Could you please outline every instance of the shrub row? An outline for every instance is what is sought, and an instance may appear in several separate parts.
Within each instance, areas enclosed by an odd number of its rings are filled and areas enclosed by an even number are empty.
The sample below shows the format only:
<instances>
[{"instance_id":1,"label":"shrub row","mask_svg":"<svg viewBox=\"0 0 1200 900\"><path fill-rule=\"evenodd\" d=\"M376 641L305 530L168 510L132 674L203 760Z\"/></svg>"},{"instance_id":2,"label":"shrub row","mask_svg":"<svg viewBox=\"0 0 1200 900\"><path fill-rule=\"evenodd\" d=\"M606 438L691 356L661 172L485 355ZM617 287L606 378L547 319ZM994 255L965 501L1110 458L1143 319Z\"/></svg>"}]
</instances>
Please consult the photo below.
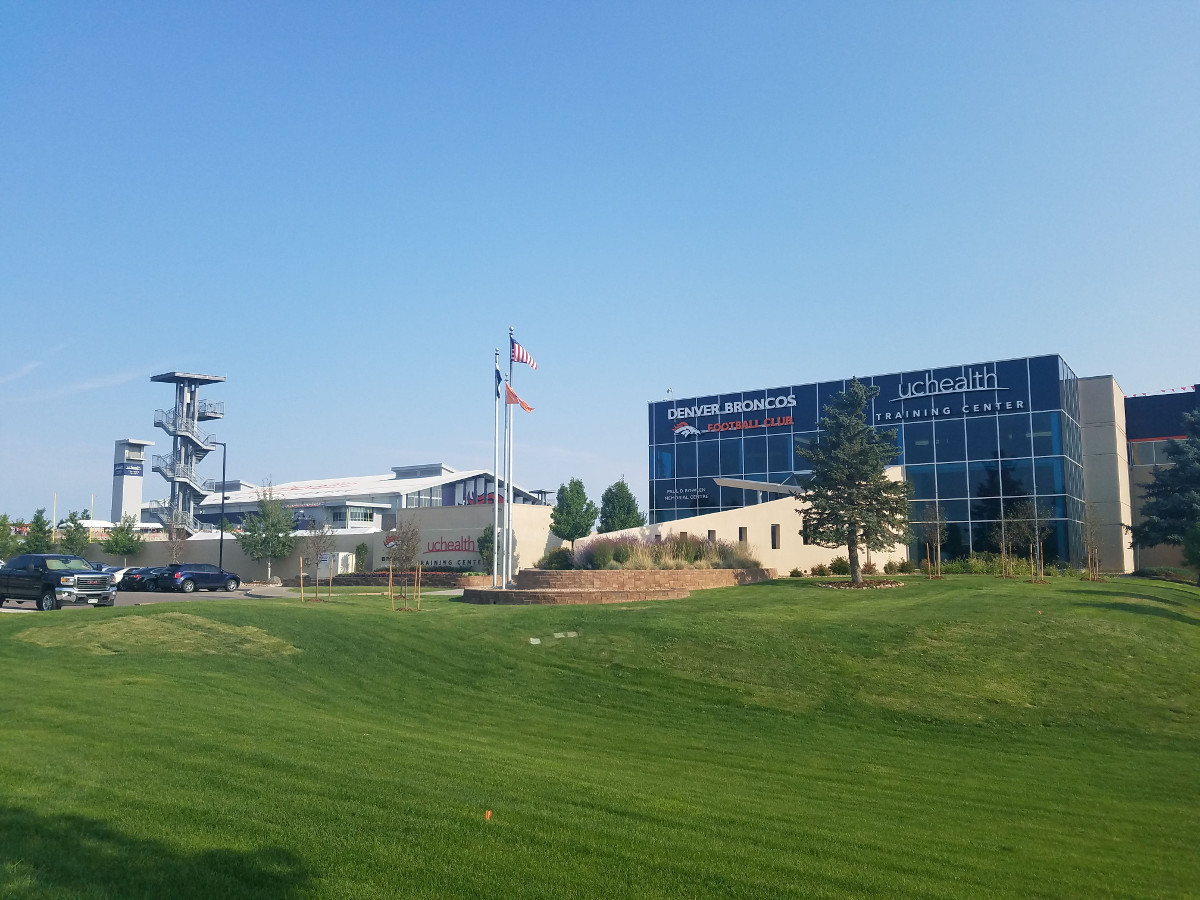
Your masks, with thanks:
<instances>
[{"instance_id":1,"label":"shrub row","mask_svg":"<svg viewBox=\"0 0 1200 900\"><path fill-rule=\"evenodd\" d=\"M850 575L850 566L847 558L839 556L834 558L829 565L819 564L813 566L809 574L813 577L828 577L832 575ZM883 568L884 574L911 573L916 570L912 563L906 560L898 563L891 561L887 562ZM875 563L867 562L860 565L861 574L865 576L874 576L879 574L879 568ZM803 577L806 573L797 567L790 572L791 577Z\"/></svg>"},{"instance_id":2,"label":"shrub row","mask_svg":"<svg viewBox=\"0 0 1200 900\"><path fill-rule=\"evenodd\" d=\"M565 547L550 551L535 565L542 569L623 569L636 570L706 568L728 569L745 568L758 568L761 564L744 545L730 541L710 540L692 536L672 535L660 541L652 541L633 538L597 538L575 550Z\"/></svg>"}]
</instances>

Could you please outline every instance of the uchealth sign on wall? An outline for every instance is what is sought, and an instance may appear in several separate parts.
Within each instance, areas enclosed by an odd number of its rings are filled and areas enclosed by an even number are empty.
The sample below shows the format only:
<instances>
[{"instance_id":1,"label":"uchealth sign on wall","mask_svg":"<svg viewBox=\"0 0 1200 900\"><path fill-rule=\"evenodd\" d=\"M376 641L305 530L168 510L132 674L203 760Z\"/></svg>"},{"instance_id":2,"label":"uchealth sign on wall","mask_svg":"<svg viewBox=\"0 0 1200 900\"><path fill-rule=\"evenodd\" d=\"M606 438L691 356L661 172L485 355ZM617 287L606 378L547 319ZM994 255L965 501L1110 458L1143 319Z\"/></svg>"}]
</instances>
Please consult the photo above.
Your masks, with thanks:
<instances>
[{"instance_id":1,"label":"uchealth sign on wall","mask_svg":"<svg viewBox=\"0 0 1200 900\"><path fill-rule=\"evenodd\" d=\"M482 558L479 552L477 543L479 535L472 535L456 530L446 530L422 530L419 556L422 566L433 568L479 568L482 564Z\"/></svg>"}]
</instances>

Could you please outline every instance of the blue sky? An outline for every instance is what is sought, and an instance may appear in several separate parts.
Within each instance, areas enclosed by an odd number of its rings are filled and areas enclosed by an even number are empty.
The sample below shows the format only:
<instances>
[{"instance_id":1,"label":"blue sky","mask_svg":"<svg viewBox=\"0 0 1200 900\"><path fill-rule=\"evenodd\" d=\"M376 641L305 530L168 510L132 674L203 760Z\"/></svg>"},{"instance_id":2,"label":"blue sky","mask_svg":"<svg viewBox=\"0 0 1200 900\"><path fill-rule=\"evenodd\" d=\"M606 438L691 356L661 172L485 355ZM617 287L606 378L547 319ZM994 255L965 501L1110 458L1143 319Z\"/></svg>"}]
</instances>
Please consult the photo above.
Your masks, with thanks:
<instances>
[{"instance_id":1,"label":"blue sky","mask_svg":"<svg viewBox=\"0 0 1200 900\"><path fill-rule=\"evenodd\" d=\"M24 518L37 506L109 510L113 440L130 436L168 443L151 421L173 398L150 374L180 369L228 376L205 396L225 401L230 474L256 483L386 472L395 465L441 460L457 468L491 467L491 357L512 324L540 370L519 369L516 388L537 409L517 419L517 481L548 490L578 475L594 497L622 474L646 501L646 401L701 394L1058 351L1080 375L1113 373L1128 394L1200 382L1200 6L1194 3L65 3L38 1L0 4L0 436L0 510ZM166 495L165 482L147 473L146 498Z\"/></svg>"}]
</instances>

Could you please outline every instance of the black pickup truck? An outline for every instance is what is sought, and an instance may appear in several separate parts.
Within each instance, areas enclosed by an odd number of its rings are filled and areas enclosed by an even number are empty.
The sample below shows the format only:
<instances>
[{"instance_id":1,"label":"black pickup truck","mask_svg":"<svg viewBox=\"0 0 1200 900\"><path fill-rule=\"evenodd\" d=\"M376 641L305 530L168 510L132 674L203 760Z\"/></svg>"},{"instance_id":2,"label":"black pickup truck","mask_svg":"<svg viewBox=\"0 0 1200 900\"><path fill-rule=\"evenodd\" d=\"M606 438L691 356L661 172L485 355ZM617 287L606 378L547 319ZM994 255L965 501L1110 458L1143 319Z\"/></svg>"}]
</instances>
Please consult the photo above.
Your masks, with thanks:
<instances>
[{"instance_id":1,"label":"black pickup truck","mask_svg":"<svg viewBox=\"0 0 1200 900\"><path fill-rule=\"evenodd\" d=\"M92 605L114 606L116 589L109 574L95 571L89 562L77 556L58 554L24 554L11 559L0 568L0 606L6 601L34 601L39 610L47 611L59 608L64 602L85 602Z\"/></svg>"}]
</instances>

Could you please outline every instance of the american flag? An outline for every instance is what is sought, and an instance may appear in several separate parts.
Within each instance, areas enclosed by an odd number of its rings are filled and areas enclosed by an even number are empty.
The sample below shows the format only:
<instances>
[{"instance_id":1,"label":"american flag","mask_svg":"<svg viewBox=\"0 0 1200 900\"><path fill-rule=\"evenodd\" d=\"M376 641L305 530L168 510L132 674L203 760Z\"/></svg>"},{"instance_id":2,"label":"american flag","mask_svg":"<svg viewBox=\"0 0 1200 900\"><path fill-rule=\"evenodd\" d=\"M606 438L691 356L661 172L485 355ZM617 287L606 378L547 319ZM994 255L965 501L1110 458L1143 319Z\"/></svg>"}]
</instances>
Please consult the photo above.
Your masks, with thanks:
<instances>
[{"instance_id":1,"label":"american flag","mask_svg":"<svg viewBox=\"0 0 1200 900\"><path fill-rule=\"evenodd\" d=\"M516 393L509 385L505 384L506 396L506 403L509 405L516 404L520 405L523 410L527 412L532 412L533 408L520 398Z\"/></svg>"},{"instance_id":2,"label":"american flag","mask_svg":"<svg viewBox=\"0 0 1200 900\"><path fill-rule=\"evenodd\" d=\"M528 352L518 343L510 338L511 350L511 362L528 364L532 369L536 370L537 366L536 362Z\"/></svg>"}]
</instances>

